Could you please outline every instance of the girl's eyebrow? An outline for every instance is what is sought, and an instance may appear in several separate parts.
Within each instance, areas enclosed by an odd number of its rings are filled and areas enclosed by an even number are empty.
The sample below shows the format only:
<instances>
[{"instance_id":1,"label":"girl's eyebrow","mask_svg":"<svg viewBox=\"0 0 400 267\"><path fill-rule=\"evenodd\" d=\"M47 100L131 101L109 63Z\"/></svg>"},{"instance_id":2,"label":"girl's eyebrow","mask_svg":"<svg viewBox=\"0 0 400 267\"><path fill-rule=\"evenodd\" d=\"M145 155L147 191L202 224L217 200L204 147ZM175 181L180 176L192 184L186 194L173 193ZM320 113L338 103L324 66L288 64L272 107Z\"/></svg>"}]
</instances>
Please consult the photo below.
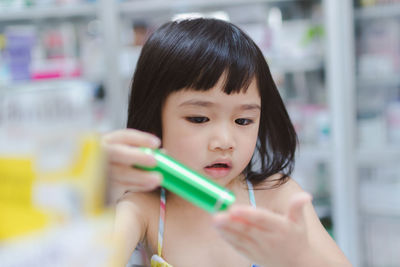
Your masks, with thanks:
<instances>
[{"instance_id":1,"label":"girl's eyebrow","mask_svg":"<svg viewBox=\"0 0 400 267\"><path fill-rule=\"evenodd\" d=\"M261 110L261 109L260 105L256 104L243 104L245 105L241 105L240 108L242 110L252 110L256 109Z\"/></svg>"},{"instance_id":2,"label":"girl's eyebrow","mask_svg":"<svg viewBox=\"0 0 400 267\"><path fill-rule=\"evenodd\" d=\"M179 107L186 106L195 106L208 107L216 105L214 103L210 101L198 100L189 100L180 104ZM260 105L256 104L242 104L244 105L240 105L239 108L241 110L261 110L261 109Z\"/></svg>"},{"instance_id":3,"label":"girl's eyebrow","mask_svg":"<svg viewBox=\"0 0 400 267\"><path fill-rule=\"evenodd\" d=\"M179 107L184 106L199 106L206 107L213 106L214 104L213 102L201 100L197 100L193 99L195 100L189 100L184 102L179 105Z\"/></svg>"}]
</instances>

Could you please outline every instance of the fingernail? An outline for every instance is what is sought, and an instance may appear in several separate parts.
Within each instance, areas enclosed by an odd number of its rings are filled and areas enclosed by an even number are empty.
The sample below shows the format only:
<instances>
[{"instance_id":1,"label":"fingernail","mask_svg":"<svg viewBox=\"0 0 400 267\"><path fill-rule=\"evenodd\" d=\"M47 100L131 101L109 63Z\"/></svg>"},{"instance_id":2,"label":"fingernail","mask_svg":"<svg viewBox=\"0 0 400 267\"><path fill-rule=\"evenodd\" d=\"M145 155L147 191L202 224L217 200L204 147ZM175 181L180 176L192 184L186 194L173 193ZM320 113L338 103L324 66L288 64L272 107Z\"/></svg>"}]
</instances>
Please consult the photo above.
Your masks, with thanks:
<instances>
[{"instance_id":1,"label":"fingernail","mask_svg":"<svg viewBox=\"0 0 400 267\"><path fill-rule=\"evenodd\" d=\"M159 147L161 143L159 139L155 137L151 139L151 144L155 147Z\"/></svg>"}]
</instances>

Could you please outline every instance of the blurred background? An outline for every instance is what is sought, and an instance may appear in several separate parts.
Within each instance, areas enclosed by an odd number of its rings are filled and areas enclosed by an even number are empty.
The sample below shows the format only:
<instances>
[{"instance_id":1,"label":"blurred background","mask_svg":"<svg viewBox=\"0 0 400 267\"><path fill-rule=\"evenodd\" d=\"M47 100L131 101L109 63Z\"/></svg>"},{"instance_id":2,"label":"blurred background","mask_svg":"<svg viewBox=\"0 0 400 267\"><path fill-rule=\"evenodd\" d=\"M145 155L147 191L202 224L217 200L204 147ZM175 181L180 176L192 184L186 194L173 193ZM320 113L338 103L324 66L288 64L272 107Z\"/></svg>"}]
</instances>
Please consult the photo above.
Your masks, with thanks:
<instances>
[{"instance_id":1,"label":"blurred background","mask_svg":"<svg viewBox=\"0 0 400 267\"><path fill-rule=\"evenodd\" d=\"M120 0L0 0L0 266L105 266L109 252L110 224L112 217L107 207L107 187L101 165L103 158L99 144L99 134L125 126L129 85L142 45L153 30L168 20L198 16L219 18L233 22L247 32L263 51L299 136L300 144L293 178L312 194L315 207L323 224L355 266L376 267L400 267L400 132L400 0Z\"/></svg>"}]
</instances>

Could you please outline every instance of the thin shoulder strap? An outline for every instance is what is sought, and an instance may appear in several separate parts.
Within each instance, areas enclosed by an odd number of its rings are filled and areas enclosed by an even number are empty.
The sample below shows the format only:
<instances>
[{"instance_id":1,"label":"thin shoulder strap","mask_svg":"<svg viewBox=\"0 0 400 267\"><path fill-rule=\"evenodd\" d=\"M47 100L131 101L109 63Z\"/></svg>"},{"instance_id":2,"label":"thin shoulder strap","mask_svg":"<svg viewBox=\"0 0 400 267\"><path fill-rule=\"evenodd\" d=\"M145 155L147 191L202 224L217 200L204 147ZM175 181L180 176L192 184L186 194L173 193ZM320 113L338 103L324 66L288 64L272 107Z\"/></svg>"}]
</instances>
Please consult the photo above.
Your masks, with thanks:
<instances>
[{"instance_id":1,"label":"thin shoulder strap","mask_svg":"<svg viewBox=\"0 0 400 267\"><path fill-rule=\"evenodd\" d=\"M256 207L256 202L254 193L254 189L252 184L249 180L245 180L247 181L249 196L249 198L250 202L253 207Z\"/></svg>"},{"instance_id":2,"label":"thin shoulder strap","mask_svg":"<svg viewBox=\"0 0 400 267\"><path fill-rule=\"evenodd\" d=\"M253 207L256 207L256 202L254 192L254 188L252 184L249 180L245 180L247 181L249 196L249 198L250 202ZM251 264L251 267L261 267L255 264Z\"/></svg>"},{"instance_id":3,"label":"thin shoulder strap","mask_svg":"<svg viewBox=\"0 0 400 267\"><path fill-rule=\"evenodd\" d=\"M164 227L165 223L165 219L166 199L166 193L165 189L161 187L160 200L160 214L159 219L158 238L158 256L162 257L161 256L163 243Z\"/></svg>"}]
</instances>

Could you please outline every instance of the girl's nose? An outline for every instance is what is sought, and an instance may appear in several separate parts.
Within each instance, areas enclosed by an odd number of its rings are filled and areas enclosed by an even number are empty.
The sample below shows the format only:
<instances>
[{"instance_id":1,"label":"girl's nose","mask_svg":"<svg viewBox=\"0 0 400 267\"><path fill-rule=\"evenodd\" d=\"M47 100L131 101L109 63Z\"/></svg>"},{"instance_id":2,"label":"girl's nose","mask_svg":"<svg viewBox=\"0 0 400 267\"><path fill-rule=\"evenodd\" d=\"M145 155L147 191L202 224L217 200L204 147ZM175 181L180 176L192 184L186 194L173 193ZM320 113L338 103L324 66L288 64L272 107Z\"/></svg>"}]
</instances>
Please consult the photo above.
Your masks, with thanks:
<instances>
[{"instance_id":1,"label":"girl's nose","mask_svg":"<svg viewBox=\"0 0 400 267\"><path fill-rule=\"evenodd\" d=\"M216 129L210 140L209 145L209 149L212 151L216 151L220 150L222 151L229 150L233 150L235 147L235 143L232 131L226 127L223 129Z\"/></svg>"}]
</instances>

